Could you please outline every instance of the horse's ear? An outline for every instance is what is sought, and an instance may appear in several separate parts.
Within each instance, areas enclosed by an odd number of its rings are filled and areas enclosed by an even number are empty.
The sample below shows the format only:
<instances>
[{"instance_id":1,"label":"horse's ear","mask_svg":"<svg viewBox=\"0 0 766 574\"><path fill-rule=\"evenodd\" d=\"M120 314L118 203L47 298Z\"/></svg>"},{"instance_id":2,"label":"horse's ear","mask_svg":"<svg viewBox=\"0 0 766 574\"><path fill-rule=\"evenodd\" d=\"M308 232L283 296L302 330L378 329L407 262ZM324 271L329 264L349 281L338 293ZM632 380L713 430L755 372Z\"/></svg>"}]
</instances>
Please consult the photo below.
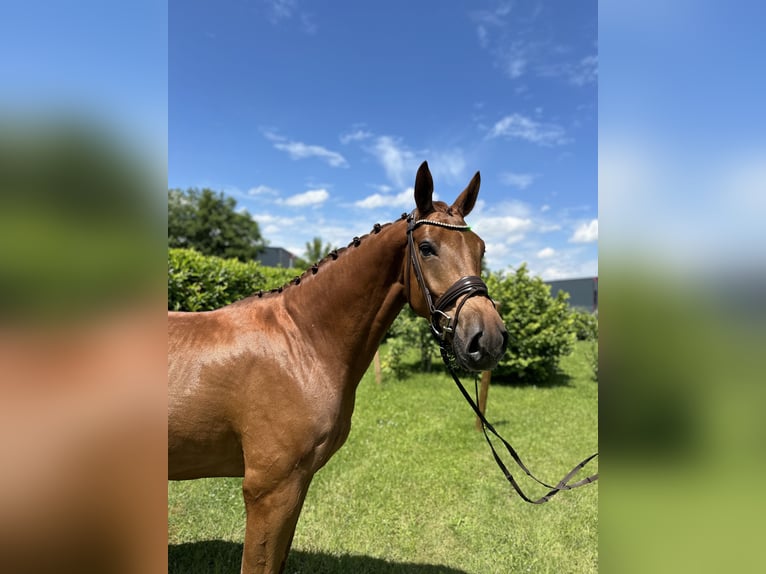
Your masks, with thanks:
<instances>
[{"instance_id":1,"label":"horse's ear","mask_svg":"<svg viewBox=\"0 0 766 574\"><path fill-rule=\"evenodd\" d=\"M471 212L475 205L480 186L480 174L478 170L472 179L464 190L455 201L451 208L459 213L463 218Z\"/></svg>"},{"instance_id":2,"label":"horse's ear","mask_svg":"<svg viewBox=\"0 0 766 574\"><path fill-rule=\"evenodd\" d=\"M420 166L417 172L414 190L415 201L418 211L418 217L423 218L434 211L432 199L434 187L433 180L426 160Z\"/></svg>"}]
</instances>

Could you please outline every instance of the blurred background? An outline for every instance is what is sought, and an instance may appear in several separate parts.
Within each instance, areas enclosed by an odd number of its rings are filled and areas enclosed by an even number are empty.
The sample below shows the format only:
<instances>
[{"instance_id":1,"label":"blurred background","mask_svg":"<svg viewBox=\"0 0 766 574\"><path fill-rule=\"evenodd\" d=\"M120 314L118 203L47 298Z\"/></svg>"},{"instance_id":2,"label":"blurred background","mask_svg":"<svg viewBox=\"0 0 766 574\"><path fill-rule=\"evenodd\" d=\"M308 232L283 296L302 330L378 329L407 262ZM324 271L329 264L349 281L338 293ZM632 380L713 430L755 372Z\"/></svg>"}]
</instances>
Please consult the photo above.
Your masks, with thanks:
<instances>
[{"instance_id":1,"label":"blurred background","mask_svg":"<svg viewBox=\"0 0 766 574\"><path fill-rule=\"evenodd\" d=\"M668 572L763 571L766 561L760 540L765 502L755 487L766 466L766 392L764 375L766 340L766 258L766 116L762 105L766 84L759 61L766 45L758 27L766 15L763 5L755 2L620 2L606 0L599 3L599 120L600 302L600 430L602 477L600 495L600 565L604 572Z\"/></svg>"},{"instance_id":2,"label":"blurred background","mask_svg":"<svg viewBox=\"0 0 766 574\"><path fill-rule=\"evenodd\" d=\"M157 572L166 569L166 476L165 207L167 119L167 10L161 2L17 2L4 2L0 24L0 439L0 572Z\"/></svg>"}]
</instances>

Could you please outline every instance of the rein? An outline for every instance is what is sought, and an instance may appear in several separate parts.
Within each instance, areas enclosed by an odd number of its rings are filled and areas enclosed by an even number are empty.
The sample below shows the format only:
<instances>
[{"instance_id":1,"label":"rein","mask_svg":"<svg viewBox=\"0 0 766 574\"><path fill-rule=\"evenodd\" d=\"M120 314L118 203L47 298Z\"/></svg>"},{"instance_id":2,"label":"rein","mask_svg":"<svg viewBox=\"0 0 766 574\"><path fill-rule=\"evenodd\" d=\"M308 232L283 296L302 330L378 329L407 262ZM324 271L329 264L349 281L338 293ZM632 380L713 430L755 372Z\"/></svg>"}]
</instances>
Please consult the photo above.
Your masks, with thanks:
<instances>
[{"instance_id":1,"label":"rein","mask_svg":"<svg viewBox=\"0 0 766 574\"><path fill-rule=\"evenodd\" d=\"M539 479L529 470L513 447L494 428L486 419L477 405L477 401L473 400L457 376L445 342L440 340L440 349L443 360L451 376L464 397L481 421L483 433L498 466L514 489L522 499L531 504L542 504L548 501L560 491L569 490L597 481L599 477L597 473L574 483L568 483L577 473L593 459L597 457L598 453L591 455L578 464L554 486L550 485ZM500 440L508 452L522 471L540 485L550 489L547 494L535 500L529 498L523 491L498 454L489 436L488 431ZM476 375L474 379L475 389L475 394L478 395L478 379Z\"/></svg>"},{"instance_id":2,"label":"rein","mask_svg":"<svg viewBox=\"0 0 766 574\"><path fill-rule=\"evenodd\" d=\"M578 464L554 486L540 480L529 470L513 447L494 428L486 419L475 401L471 397L459 379L454 366L456 362L448 347L447 335L454 332L460 311L467 300L471 297L479 295L489 298L488 288L481 278L476 276L465 276L458 280L440 297L434 302L426 284L416 252L413 237L414 230L421 225L432 225L458 231L467 231L471 228L466 225L454 225L426 219L415 220L413 211L407 218L408 225L407 230L409 257L407 274L409 278L409 264L413 267L416 277L429 309L431 330L439 346L443 362L463 396L481 421L483 434L490 448L496 463L519 496L525 501L532 504L544 504L561 491L570 490L596 481L600 477L597 473L570 484L570 480L593 459L597 457L598 453L591 455ZM531 499L523 491L496 451L488 433L499 439L518 466L525 474L550 491L539 499ZM445 310L452 306L461 296L465 298L457 305L453 318L446 314ZM478 397L478 376L474 376L475 393ZM447 327L441 328L440 319L447 319Z\"/></svg>"}]
</instances>

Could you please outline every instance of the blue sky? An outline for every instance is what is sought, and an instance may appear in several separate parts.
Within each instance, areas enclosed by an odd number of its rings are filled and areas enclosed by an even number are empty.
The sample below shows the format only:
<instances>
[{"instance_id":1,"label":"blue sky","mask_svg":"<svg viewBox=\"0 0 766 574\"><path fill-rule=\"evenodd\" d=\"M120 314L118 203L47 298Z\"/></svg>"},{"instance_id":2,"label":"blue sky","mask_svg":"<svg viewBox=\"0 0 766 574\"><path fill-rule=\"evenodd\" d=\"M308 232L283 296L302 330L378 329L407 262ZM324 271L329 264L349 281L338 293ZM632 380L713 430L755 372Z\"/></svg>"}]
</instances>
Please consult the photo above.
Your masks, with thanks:
<instances>
[{"instance_id":1,"label":"blue sky","mask_svg":"<svg viewBox=\"0 0 766 574\"><path fill-rule=\"evenodd\" d=\"M651 0L636 2L605 0L599 3L600 82L599 87L599 204L604 226L601 237L601 262L634 268L640 256L656 272L659 266L668 274L690 273L713 276L720 282L764 272L766 236L766 75L762 72L766 38L761 29L766 18L766 4L756 1L673 3Z\"/></svg>"},{"instance_id":2,"label":"blue sky","mask_svg":"<svg viewBox=\"0 0 766 574\"><path fill-rule=\"evenodd\" d=\"M208 1L182 2L174 0L169 3L168 93L168 183L170 187L209 187L233 196L257 221L270 245L284 247L301 256L306 242L317 236L337 247L370 230L374 223L388 221L413 208L412 187L417 166L426 159L433 173L437 198L451 202L478 169L483 176L479 202L468 221L487 244L487 264L495 271L527 262L531 271L547 279L596 275L598 254L597 143L597 10L595 2L309 2L298 0Z\"/></svg>"},{"instance_id":3,"label":"blue sky","mask_svg":"<svg viewBox=\"0 0 766 574\"><path fill-rule=\"evenodd\" d=\"M0 17L0 116L7 113L11 118L33 122L71 121L85 125L94 125L121 140L122 144L141 151L142 157L164 177L167 145L168 47L168 8L164 3L153 0L133 0L129 2L112 2L100 0L79 0L64 3L47 0L5 0Z\"/></svg>"}]
</instances>

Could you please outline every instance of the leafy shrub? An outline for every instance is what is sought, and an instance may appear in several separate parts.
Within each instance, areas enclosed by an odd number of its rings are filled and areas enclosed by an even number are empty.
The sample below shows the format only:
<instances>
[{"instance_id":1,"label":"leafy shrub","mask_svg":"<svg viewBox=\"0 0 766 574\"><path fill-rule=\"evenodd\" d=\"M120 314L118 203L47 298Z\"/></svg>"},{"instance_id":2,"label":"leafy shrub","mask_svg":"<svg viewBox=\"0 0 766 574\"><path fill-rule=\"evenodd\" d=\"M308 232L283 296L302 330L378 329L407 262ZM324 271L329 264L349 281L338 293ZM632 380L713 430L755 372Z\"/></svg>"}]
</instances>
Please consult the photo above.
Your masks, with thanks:
<instances>
[{"instance_id":1,"label":"leafy shrub","mask_svg":"<svg viewBox=\"0 0 766 574\"><path fill-rule=\"evenodd\" d=\"M593 373L593 379L598 382L598 374L599 370L598 359L598 314L575 309L573 312L575 334L579 341L587 341L587 349L586 356L590 367Z\"/></svg>"},{"instance_id":2,"label":"leafy shrub","mask_svg":"<svg viewBox=\"0 0 766 574\"><path fill-rule=\"evenodd\" d=\"M593 372L593 379L598 383L599 371L599 350L598 341L594 340L589 343L590 347L589 346L587 357L591 368Z\"/></svg>"},{"instance_id":3,"label":"leafy shrub","mask_svg":"<svg viewBox=\"0 0 766 574\"><path fill-rule=\"evenodd\" d=\"M381 354L381 370L385 373L390 373L398 380L403 379L408 375L410 368L406 360L409 348L405 339L400 337L388 337L385 352Z\"/></svg>"},{"instance_id":4,"label":"leafy shrub","mask_svg":"<svg viewBox=\"0 0 766 574\"><path fill-rule=\"evenodd\" d=\"M576 308L573 312L574 327L575 333L578 340L595 341L598 339L598 319L597 315Z\"/></svg>"},{"instance_id":5,"label":"leafy shrub","mask_svg":"<svg viewBox=\"0 0 766 574\"><path fill-rule=\"evenodd\" d=\"M304 269L274 267L259 266L258 270L263 277L262 283L258 284L254 290L255 291L260 289L267 290L283 286L302 273Z\"/></svg>"},{"instance_id":6,"label":"leafy shrub","mask_svg":"<svg viewBox=\"0 0 766 574\"><path fill-rule=\"evenodd\" d=\"M191 249L168 249L168 310L201 311L216 309L248 296L260 289L268 289L282 285L296 275L295 270L263 267L257 262L242 262L235 259L225 259L213 256L205 256Z\"/></svg>"},{"instance_id":7,"label":"leafy shrub","mask_svg":"<svg viewBox=\"0 0 766 574\"><path fill-rule=\"evenodd\" d=\"M572 352L575 340L574 317L567 304L568 294L560 290L555 298L550 296L550 288L538 277L530 277L524 263L515 272L507 275L492 273L487 279L489 293L499 305L499 310L509 334L508 349L500 365L500 372L520 380L533 382L544 381L557 369L559 358Z\"/></svg>"},{"instance_id":8,"label":"leafy shrub","mask_svg":"<svg viewBox=\"0 0 766 574\"><path fill-rule=\"evenodd\" d=\"M419 371L430 372L434 361L440 361L440 356L438 348L434 341L428 321L416 315L407 305L395 320L387 334L387 351L382 357L381 366L384 371L391 372L397 378L405 377L410 367L407 361L416 352L419 359Z\"/></svg>"}]
</instances>

